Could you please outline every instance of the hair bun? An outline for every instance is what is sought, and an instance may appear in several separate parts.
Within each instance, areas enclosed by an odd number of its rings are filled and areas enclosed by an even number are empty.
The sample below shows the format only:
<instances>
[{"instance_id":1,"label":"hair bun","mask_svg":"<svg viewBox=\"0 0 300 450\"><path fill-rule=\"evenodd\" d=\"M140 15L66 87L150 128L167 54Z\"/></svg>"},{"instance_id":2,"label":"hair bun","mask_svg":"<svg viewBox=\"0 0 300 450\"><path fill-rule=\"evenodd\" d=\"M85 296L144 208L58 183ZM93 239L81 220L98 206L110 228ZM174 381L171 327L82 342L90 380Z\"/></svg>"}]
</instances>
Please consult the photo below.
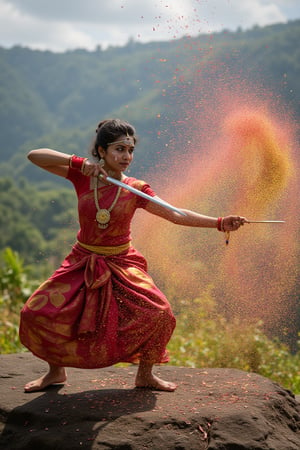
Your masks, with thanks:
<instances>
[{"instance_id":1,"label":"hair bun","mask_svg":"<svg viewBox=\"0 0 300 450\"><path fill-rule=\"evenodd\" d=\"M102 121L98 124L96 131L96 133L98 133L100 129L105 123L109 122L109 120L107 119Z\"/></svg>"}]
</instances>

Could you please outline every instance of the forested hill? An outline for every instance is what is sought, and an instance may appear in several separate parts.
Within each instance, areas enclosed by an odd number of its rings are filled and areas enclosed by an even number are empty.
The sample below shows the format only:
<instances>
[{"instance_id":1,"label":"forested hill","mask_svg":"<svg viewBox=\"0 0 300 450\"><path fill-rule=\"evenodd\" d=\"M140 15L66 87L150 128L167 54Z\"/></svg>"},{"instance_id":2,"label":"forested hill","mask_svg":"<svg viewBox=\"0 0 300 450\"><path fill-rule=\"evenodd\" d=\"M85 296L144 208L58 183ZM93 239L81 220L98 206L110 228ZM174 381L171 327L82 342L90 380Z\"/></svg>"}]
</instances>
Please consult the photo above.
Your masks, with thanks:
<instances>
[{"instance_id":1,"label":"forested hill","mask_svg":"<svg viewBox=\"0 0 300 450\"><path fill-rule=\"evenodd\" d=\"M27 161L26 154L29 149L44 146L82 155L86 153L98 122L104 118L119 116L132 122L138 130L140 141L131 173L138 169L138 175L142 177L150 167L162 166L162 149L166 159L173 146L167 146L170 141L176 141L176 133L180 133L179 123L182 116L181 105L191 96L198 74L204 87L202 94L214 89L214 80L229 78L238 74L239 78L273 90L296 116L300 116L299 92L300 54L300 19L289 23L233 32L226 31L190 38L145 44L130 41L123 47L98 48L92 52L80 49L59 54L48 51L33 51L24 47L0 48L0 189L1 193L0 210L0 251L8 246L19 252L26 262L45 261L45 255L54 255L59 260L65 252L66 242L74 240L74 232L69 225L76 220L74 195L64 180L37 169Z\"/></svg>"},{"instance_id":2,"label":"forested hill","mask_svg":"<svg viewBox=\"0 0 300 450\"><path fill-rule=\"evenodd\" d=\"M289 23L233 32L225 31L212 35L200 35L196 38L185 38L168 42L141 44L130 40L125 47L111 47L106 50L99 48L92 52L78 49L60 54L47 51L34 51L19 46L9 49L0 48L0 94L1 104L0 131L1 135L0 152L0 176L13 174L23 175L37 181L39 177L46 178L44 174L30 168L24 156L29 148L45 145L76 153L86 151L98 121L106 117L121 116L133 122L142 138L136 163L142 170L155 162L156 150L153 142L159 128L169 130L160 139L169 139L175 131L172 124L176 116L176 108L171 108L176 102L176 96L191 87L195 73L200 70L203 77L214 78L225 65L232 73L243 72L245 78L273 88L296 113L300 115L299 94L300 50L300 20Z\"/></svg>"}]
</instances>

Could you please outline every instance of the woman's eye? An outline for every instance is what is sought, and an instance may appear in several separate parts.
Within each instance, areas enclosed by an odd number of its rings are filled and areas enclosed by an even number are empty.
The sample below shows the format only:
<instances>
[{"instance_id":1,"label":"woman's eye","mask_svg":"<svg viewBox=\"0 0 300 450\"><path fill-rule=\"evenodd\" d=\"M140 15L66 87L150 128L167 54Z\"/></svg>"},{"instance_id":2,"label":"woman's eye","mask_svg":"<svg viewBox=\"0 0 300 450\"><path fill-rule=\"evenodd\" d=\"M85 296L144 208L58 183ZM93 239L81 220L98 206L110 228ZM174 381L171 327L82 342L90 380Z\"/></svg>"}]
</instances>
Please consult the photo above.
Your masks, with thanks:
<instances>
[{"instance_id":1,"label":"woman's eye","mask_svg":"<svg viewBox=\"0 0 300 450\"><path fill-rule=\"evenodd\" d=\"M116 147L115 149L117 152L121 152L126 151L126 148L121 146L120 147ZM134 148L131 148L127 151L131 154L132 154L134 150Z\"/></svg>"}]
</instances>

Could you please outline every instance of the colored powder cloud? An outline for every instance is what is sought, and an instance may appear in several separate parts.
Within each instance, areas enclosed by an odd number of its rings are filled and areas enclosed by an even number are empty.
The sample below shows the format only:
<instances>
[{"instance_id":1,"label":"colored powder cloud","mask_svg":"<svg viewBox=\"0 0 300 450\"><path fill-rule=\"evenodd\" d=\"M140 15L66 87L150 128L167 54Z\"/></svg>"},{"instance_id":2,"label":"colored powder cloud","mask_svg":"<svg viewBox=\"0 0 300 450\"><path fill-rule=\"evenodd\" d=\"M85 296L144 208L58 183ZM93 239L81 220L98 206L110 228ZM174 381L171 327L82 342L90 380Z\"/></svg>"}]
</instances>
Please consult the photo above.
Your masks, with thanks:
<instances>
[{"instance_id":1,"label":"colored powder cloud","mask_svg":"<svg viewBox=\"0 0 300 450\"><path fill-rule=\"evenodd\" d=\"M135 227L135 244L145 255L149 263L150 270L159 286L168 296L175 310L183 298L190 302L209 291L214 297L221 311L229 316L251 321L260 319L264 321L266 329L280 336L286 333L293 336L297 334L297 315L296 311L299 245L297 240L299 201L299 190L297 182L298 169L295 152L296 127L291 117L270 96L264 95L243 83L238 86L216 79L214 93L205 94L203 85L196 84L180 107L186 118L174 142L174 160L168 163L167 177L165 172L151 175L151 183L158 195L176 206L195 210L203 214L218 216L230 214L239 214L251 219L286 219L285 225L245 224L240 231L231 234L229 246L225 247L223 234L211 229L199 229L176 226L148 214L139 214Z\"/></svg>"}]
</instances>

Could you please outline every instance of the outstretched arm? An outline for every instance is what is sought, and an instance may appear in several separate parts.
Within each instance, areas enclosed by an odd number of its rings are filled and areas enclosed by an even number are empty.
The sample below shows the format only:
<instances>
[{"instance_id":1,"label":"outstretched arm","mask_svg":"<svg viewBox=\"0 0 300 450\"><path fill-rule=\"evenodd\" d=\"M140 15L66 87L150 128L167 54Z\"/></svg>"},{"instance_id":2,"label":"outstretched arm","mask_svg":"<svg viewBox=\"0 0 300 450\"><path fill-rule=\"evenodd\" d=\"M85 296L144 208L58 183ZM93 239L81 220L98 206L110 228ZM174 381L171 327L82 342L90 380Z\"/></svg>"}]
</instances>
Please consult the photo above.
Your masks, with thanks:
<instances>
[{"instance_id":1,"label":"outstretched arm","mask_svg":"<svg viewBox=\"0 0 300 450\"><path fill-rule=\"evenodd\" d=\"M180 209L187 215L183 216L173 211L167 209L162 206L149 202L146 208L147 211L153 214L163 218L175 224L186 226L194 227L211 228L220 228L220 231L233 231L237 230L240 226L247 222L247 219L243 217L235 215L230 215L223 218L222 223L218 222L218 218L204 215L185 209Z\"/></svg>"}]
</instances>

